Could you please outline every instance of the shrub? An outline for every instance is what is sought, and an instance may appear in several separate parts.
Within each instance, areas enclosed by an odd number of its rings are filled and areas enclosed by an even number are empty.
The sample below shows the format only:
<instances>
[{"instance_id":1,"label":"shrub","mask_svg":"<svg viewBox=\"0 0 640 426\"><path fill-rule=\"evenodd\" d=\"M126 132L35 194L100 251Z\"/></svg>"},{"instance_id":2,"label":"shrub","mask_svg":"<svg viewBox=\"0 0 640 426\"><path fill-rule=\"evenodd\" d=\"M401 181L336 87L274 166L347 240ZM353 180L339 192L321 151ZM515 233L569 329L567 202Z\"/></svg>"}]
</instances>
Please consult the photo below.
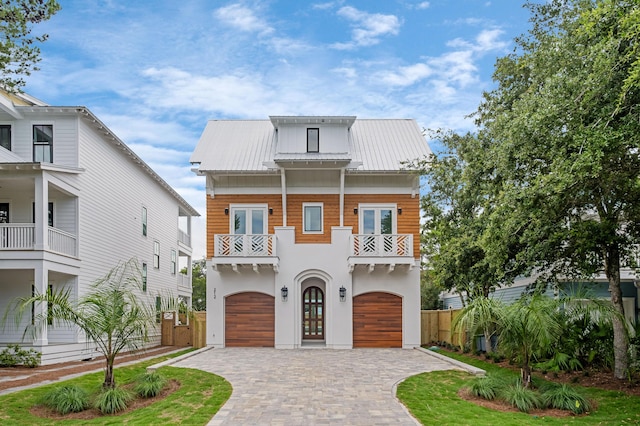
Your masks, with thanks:
<instances>
[{"instance_id":1,"label":"shrub","mask_svg":"<svg viewBox=\"0 0 640 426\"><path fill-rule=\"evenodd\" d=\"M139 376L134 387L135 393L141 397L146 398L154 397L158 395L162 390L167 381L164 378L156 372L152 372L154 373L149 373Z\"/></svg>"},{"instance_id":2,"label":"shrub","mask_svg":"<svg viewBox=\"0 0 640 426\"><path fill-rule=\"evenodd\" d=\"M487 376L485 377L479 378L473 381L469 388L471 393L476 396L489 400L495 399L501 391L507 384L502 380L491 376Z\"/></svg>"},{"instance_id":3,"label":"shrub","mask_svg":"<svg viewBox=\"0 0 640 426\"><path fill-rule=\"evenodd\" d=\"M102 414L112 414L126 409L129 402L133 399L133 395L125 389L117 387L113 388L109 388L103 389L96 399L95 406Z\"/></svg>"},{"instance_id":4,"label":"shrub","mask_svg":"<svg viewBox=\"0 0 640 426\"><path fill-rule=\"evenodd\" d=\"M41 353L33 349L25 350L20 348L20 346L16 344L17 345L10 345L0 352L0 367L13 367L18 365L22 365L27 367L34 368L40 364L41 357Z\"/></svg>"},{"instance_id":5,"label":"shrub","mask_svg":"<svg viewBox=\"0 0 640 426\"><path fill-rule=\"evenodd\" d=\"M544 405L548 407L571 411L575 414L581 414L591 410L591 403L579 392L573 388L565 384L549 386L542 394L542 401Z\"/></svg>"},{"instance_id":6,"label":"shrub","mask_svg":"<svg viewBox=\"0 0 640 426\"><path fill-rule=\"evenodd\" d=\"M521 411L526 413L535 408L541 407L542 403L537 393L529 388L525 388L519 381L517 383L506 386L500 393L501 398L503 399L511 405Z\"/></svg>"},{"instance_id":7,"label":"shrub","mask_svg":"<svg viewBox=\"0 0 640 426\"><path fill-rule=\"evenodd\" d=\"M88 392L76 385L67 385L65 386L55 388L47 392L41 399L41 403L60 414L64 415L69 413L85 411L90 405Z\"/></svg>"}]
</instances>

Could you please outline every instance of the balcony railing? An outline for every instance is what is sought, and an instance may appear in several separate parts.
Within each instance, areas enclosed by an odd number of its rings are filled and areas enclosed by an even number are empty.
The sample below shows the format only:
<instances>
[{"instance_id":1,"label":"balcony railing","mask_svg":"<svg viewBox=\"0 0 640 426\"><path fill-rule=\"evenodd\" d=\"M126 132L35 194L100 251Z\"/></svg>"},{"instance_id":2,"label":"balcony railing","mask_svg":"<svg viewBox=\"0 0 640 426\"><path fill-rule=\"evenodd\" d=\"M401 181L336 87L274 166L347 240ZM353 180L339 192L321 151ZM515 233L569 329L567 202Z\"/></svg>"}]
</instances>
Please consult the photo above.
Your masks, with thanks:
<instances>
[{"instance_id":1,"label":"balcony railing","mask_svg":"<svg viewBox=\"0 0 640 426\"><path fill-rule=\"evenodd\" d=\"M355 234L351 236L351 256L362 257L413 257L413 235L409 234L382 234L378 235L370 234L363 235Z\"/></svg>"},{"instance_id":2,"label":"balcony railing","mask_svg":"<svg viewBox=\"0 0 640 426\"><path fill-rule=\"evenodd\" d=\"M35 224L24 224L12 223L10 224L0 224L0 250L33 250L35 247ZM48 247L50 251L72 256L76 256L77 252L77 241L76 236L72 234L53 227L48 227Z\"/></svg>"},{"instance_id":3,"label":"balcony railing","mask_svg":"<svg viewBox=\"0 0 640 426\"><path fill-rule=\"evenodd\" d=\"M242 234L217 234L215 237L215 256L222 257L230 257L234 256L239 257L269 257L276 256L276 243L275 235L259 234L252 235Z\"/></svg>"},{"instance_id":4,"label":"balcony railing","mask_svg":"<svg viewBox=\"0 0 640 426\"><path fill-rule=\"evenodd\" d=\"M178 274L178 287L180 288L191 289L192 285L192 281L191 276L183 274Z\"/></svg>"},{"instance_id":5,"label":"balcony railing","mask_svg":"<svg viewBox=\"0 0 640 426\"><path fill-rule=\"evenodd\" d=\"M76 256L76 237L72 234L53 227L48 227L48 238L49 250L68 255L72 256Z\"/></svg>"},{"instance_id":6,"label":"balcony railing","mask_svg":"<svg viewBox=\"0 0 640 426\"><path fill-rule=\"evenodd\" d=\"M190 235L183 231L179 229L178 232L178 241L182 243L188 247L191 247L191 239Z\"/></svg>"},{"instance_id":7,"label":"balcony railing","mask_svg":"<svg viewBox=\"0 0 640 426\"><path fill-rule=\"evenodd\" d=\"M2 223L0 226L0 250L30 250L34 248L34 233L35 225L31 224L12 224Z\"/></svg>"}]
</instances>

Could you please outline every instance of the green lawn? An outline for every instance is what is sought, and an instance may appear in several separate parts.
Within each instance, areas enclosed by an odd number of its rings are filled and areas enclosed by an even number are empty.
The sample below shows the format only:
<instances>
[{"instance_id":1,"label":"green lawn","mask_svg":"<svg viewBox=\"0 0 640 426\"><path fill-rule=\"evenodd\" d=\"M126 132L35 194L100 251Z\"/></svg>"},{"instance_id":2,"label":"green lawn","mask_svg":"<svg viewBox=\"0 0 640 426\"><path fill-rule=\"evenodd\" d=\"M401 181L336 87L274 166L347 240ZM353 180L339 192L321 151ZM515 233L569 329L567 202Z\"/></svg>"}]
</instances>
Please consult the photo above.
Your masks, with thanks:
<instances>
[{"instance_id":1,"label":"green lawn","mask_svg":"<svg viewBox=\"0 0 640 426\"><path fill-rule=\"evenodd\" d=\"M420 422L424 424L453 425L509 425L538 424L561 425L582 424L589 425L623 425L640 424L640 398L628 396L624 393L577 386L589 399L596 401L598 408L587 416L556 418L535 416L523 413L504 413L480 407L457 396L457 391L475 377L461 371L438 371L413 376L398 385L397 396ZM494 364L481 361L461 355L461 354L440 353L486 370L490 374L518 375L518 373L498 367Z\"/></svg>"},{"instance_id":2,"label":"green lawn","mask_svg":"<svg viewBox=\"0 0 640 426\"><path fill-rule=\"evenodd\" d=\"M231 395L232 388L229 382L219 376L198 370L166 366L157 371L167 379L175 379L181 383L180 389L158 402L122 415L106 416L92 420L70 420L58 421L40 418L31 414L30 410L42 394L52 387L58 386L62 383L79 385L91 392L100 388L104 377L104 372L92 373L66 381L0 396L0 422L3 426L12 425L80 425L113 425L118 424L141 425L178 424L203 425L207 423ZM180 354L160 357L130 366L116 368L115 375L118 384L125 384L144 372L146 367Z\"/></svg>"}]
</instances>

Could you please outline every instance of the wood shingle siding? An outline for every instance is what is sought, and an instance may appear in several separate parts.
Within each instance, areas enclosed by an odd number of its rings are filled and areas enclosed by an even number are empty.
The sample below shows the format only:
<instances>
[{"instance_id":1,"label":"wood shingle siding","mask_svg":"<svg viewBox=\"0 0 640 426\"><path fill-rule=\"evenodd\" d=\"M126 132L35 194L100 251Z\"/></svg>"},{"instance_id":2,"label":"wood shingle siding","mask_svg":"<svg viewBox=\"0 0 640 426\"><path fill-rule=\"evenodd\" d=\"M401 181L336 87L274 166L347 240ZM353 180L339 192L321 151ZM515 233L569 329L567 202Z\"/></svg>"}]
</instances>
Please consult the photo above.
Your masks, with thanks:
<instances>
[{"instance_id":1,"label":"wood shingle siding","mask_svg":"<svg viewBox=\"0 0 640 426\"><path fill-rule=\"evenodd\" d=\"M402 298L392 294L380 292L372 292L359 295L353 298L353 347L402 348Z\"/></svg>"},{"instance_id":2,"label":"wood shingle siding","mask_svg":"<svg viewBox=\"0 0 640 426\"><path fill-rule=\"evenodd\" d=\"M245 292L226 297L225 304L225 346L230 347L274 347L275 337L275 298L266 294L254 292Z\"/></svg>"}]
</instances>

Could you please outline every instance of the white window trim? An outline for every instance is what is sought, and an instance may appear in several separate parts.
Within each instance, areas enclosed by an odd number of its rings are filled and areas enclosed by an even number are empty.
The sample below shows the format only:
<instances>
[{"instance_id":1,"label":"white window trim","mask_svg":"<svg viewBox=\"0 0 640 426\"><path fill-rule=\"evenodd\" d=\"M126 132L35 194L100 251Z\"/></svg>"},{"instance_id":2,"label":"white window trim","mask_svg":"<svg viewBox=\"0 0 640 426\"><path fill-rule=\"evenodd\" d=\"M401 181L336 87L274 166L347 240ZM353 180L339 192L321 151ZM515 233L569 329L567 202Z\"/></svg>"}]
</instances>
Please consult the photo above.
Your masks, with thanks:
<instances>
[{"instance_id":1,"label":"white window trim","mask_svg":"<svg viewBox=\"0 0 640 426\"><path fill-rule=\"evenodd\" d=\"M11 137L10 141L11 147L11 152L15 152L15 131L14 133L15 128L14 123L10 122L6 122L0 121L0 125L7 126L7 125L10 126L11 132Z\"/></svg>"},{"instance_id":2,"label":"white window trim","mask_svg":"<svg viewBox=\"0 0 640 426\"><path fill-rule=\"evenodd\" d=\"M142 229L141 235L146 238L149 234L148 220L149 216L149 209L145 206L147 205L142 205L141 208L141 221Z\"/></svg>"},{"instance_id":3,"label":"white window trim","mask_svg":"<svg viewBox=\"0 0 640 426\"><path fill-rule=\"evenodd\" d=\"M171 249L170 257L170 272L172 275L176 275L178 266L177 252L175 249Z\"/></svg>"},{"instance_id":4,"label":"white window trim","mask_svg":"<svg viewBox=\"0 0 640 426\"><path fill-rule=\"evenodd\" d=\"M362 212L367 209L374 209L378 210L389 209L392 211L392 216L393 224L392 235L397 233L397 204L383 204L366 203L362 204L358 204L358 218L359 234L363 233L364 226L363 222L364 216Z\"/></svg>"},{"instance_id":5,"label":"white window trim","mask_svg":"<svg viewBox=\"0 0 640 426\"><path fill-rule=\"evenodd\" d=\"M29 137L31 153L31 159L33 159L34 150L33 131L33 127L37 125L52 125L52 138L53 136L52 145L51 159L52 161L48 164L55 164L55 160L56 142L56 125L55 121L49 120L37 120L35 121L31 121L29 126L30 132L30 137ZM12 139L13 137L13 131L12 133Z\"/></svg>"},{"instance_id":6,"label":"white window trim","mask_svg":"<svg viewBox=\"0 0 640 426\"><path fill-rule=\"evenodd\" d=\"M268 204L229 204L229 234L235 234L235 225L234 218L235 216L234 211L237 209L252 209L256 210L259 209L263 210L264 220L264 235L268 234Z\"/></svg>"},{"instance_id":7,"label":"white window trim","mask_svg":"<svg viewBox=\"0 0 640 426\"><path fill-rule=\"evenodd\" d=\"M302 228L303 234L324 234L324 208L322 202L311 202L309 203L302 203ZM310 231L306 230L306 223L305 208L308 207L320 207L320 231Z\"/></svg>"},{"instance_id":8,"label":"white window trim","mask_svg":"<svg viewBox=\"0 0 640 426\"><path fill-rule=\"evenodd\" d=\"M153 268L155 269L159 269L160 267L160 242L156 240L154 240L153 247ZM156 246L158 249L157 254L156 251ZM156 258L157 260L157 266L156 263Z\"/></svg>"}]
</instances>

